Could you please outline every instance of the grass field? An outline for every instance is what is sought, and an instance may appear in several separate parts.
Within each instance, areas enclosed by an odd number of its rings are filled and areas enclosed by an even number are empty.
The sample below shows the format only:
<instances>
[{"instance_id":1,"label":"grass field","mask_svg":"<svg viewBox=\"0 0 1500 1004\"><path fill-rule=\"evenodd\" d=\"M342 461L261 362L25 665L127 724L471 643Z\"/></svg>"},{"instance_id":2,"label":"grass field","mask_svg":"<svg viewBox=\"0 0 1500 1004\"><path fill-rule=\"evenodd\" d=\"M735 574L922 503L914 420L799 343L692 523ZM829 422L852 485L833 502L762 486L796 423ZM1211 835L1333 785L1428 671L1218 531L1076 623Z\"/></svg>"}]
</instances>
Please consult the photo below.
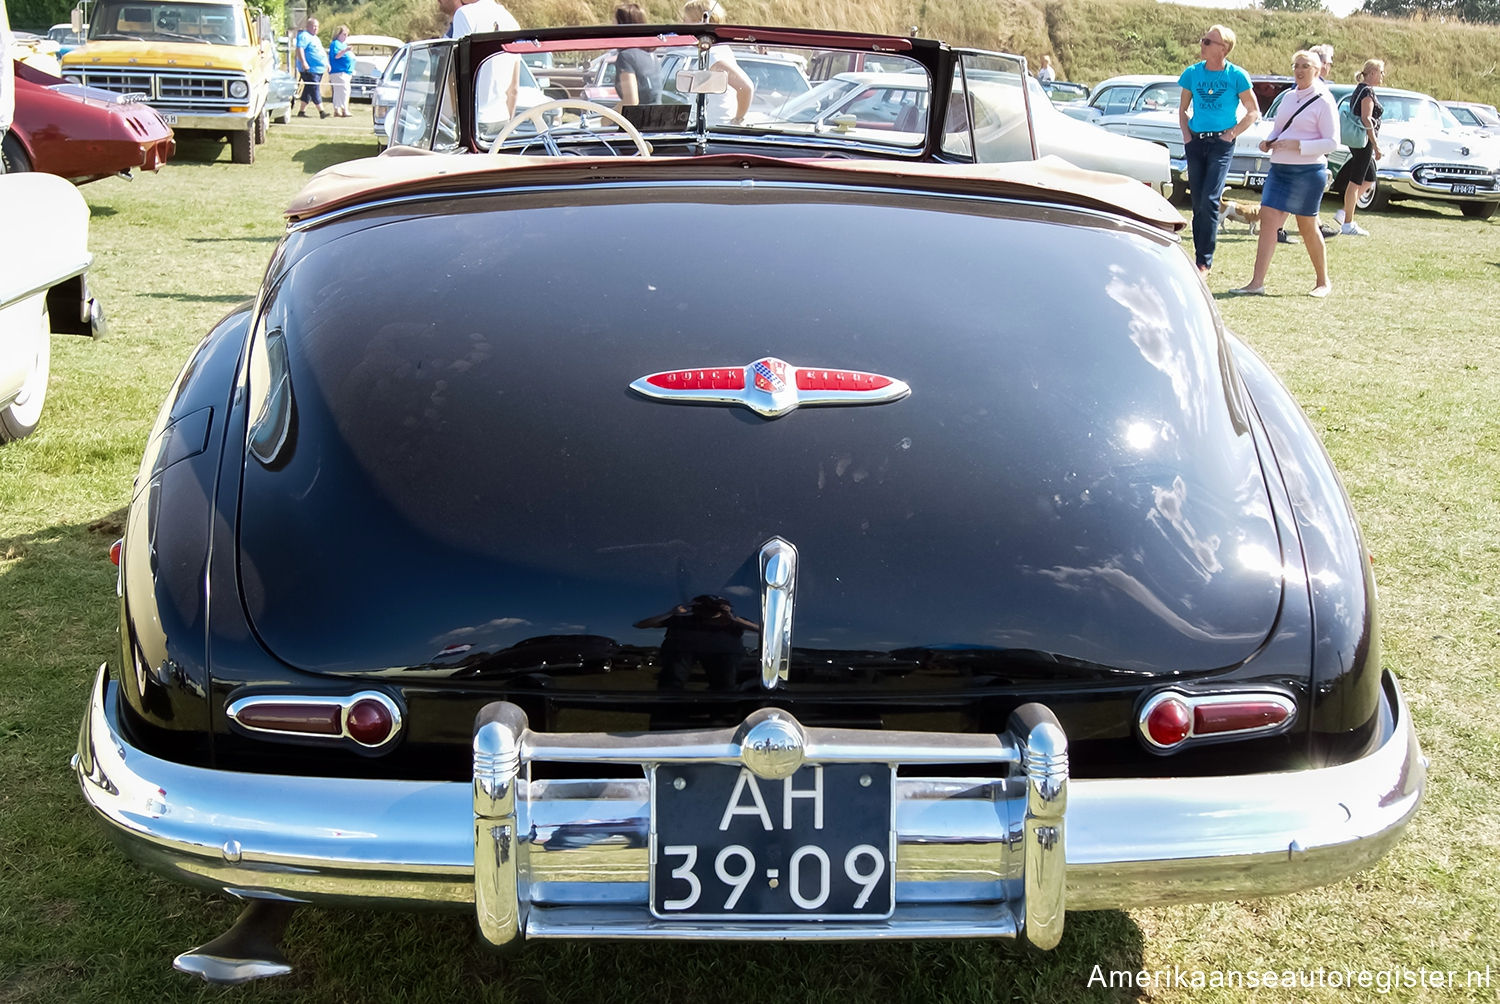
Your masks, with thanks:
<instances>
[{"instance_id":1,"label":"grass field","mask_svg":"<svg viewBox=\"0 0 1500 1004\"><path fill-rule=\"evenodd\" d=\"M190 145L159 175L89 184L96 287L113 323L108 340L54 339L52 395L39 432L0 449L0 1000L745 1001L1231 1001L1496 1000L1500 981L1500 824L1493 797L1500 778L1500 339L1500 219L1478 224L1437 203L1417 203L1360 218L1373 236L1330 243L1334 296L1323 302L1305 297L1312 275L1302 247L1280 247L1269 280L1275 297L1220 300L1225 322L1259 350L1288 383L1324 437L1360 512L1381 587L1385 663L1402 679L1431 768L1427 800L1404 841L1376 869L1329 888L1274 900L1069 916L1062 946L1050 953L988 942L806 946L536 945L506 960L477 945L469 916L299 912L286 943L295 974L226 993L170 971L173 955L217 935L236 915L233 904L151 877L123 859L86 812L68 765L92 673L115 646L115 570L107 560L155 409L190 349L219 315L254 292L282 227L281 210L317 168L374 151L362 117L345 124L300 121L274 129L255 166L235 167L218 147ZM1323 986L1258 991L1195 989L1177 984L1181 972L1324 972ZM1456 970L1457 988L1344 987L1343 971L1385 971ZM1218 293L1248 279L1254 240L1239 230L1224 237L1210 288ZM1141 991L1099 986L1096 970L1165 970L1166 982ZM1489 987L1466 986L1468 970L1489 971Z\"/></svg>"}]
</instances>

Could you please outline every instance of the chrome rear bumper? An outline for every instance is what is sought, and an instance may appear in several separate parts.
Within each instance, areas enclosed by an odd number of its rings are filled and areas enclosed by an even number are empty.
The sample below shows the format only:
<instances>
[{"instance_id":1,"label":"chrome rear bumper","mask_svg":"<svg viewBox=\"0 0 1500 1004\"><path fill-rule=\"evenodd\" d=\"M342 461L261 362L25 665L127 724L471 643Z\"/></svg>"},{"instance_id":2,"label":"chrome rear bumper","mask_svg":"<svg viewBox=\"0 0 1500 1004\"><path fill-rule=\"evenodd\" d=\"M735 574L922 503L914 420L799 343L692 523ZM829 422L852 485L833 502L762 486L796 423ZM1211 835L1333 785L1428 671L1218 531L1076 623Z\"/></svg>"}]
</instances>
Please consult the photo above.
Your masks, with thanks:
<instances>
[{"instance_id":1,"label":"chrome rear bumper","mask_svg":"<svg viewBox=\"0 0 1500 1004\"><path fill-rule=\"evenodd\" d=\"M239 896L341 906L476 908L483 935L495 944L535 937L819 940L875 938L1025 937L1048 948L1061 936L1063 910L1115 908L1282 893L1339 879L1372 864L1398 838L1420 802L1426 768L1398 686L1386 676L1385 737L1372 753L1353 763L1288 773L1206 778L1067 780L1065 739L1045 709L1015 716L1005 737L799 728L803 762L956 763L985 776L897 779L896 909L889 920L806 924L778 922L699 923L653 917L648 909L651 822L648 780L529 780L529 763L544 761L640 763L721 761L755 767L765 748L755 728L760 711L737 730L633 736L534 733L514 705L491 704L475 726L475 780L470 783L357 780L230 773L174 764L132 748L117 728L117 690L101 667L82 728L75 766L86 798L130 856L175 879Z\"/></svg>"}]
</instances>

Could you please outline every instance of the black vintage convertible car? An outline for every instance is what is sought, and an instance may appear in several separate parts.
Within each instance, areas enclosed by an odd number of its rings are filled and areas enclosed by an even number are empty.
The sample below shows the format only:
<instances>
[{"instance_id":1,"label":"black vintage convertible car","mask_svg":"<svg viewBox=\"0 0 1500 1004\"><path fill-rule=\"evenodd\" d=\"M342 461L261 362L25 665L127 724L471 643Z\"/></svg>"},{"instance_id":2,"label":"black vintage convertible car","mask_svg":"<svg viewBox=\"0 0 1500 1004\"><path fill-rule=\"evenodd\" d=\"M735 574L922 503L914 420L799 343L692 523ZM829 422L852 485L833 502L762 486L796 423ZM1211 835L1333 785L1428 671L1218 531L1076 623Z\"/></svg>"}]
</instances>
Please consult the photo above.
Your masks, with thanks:
<instances>
[{"instance_id":1,"label":"black vintage convertible car","mask_svg":"<svg viewBox=\"0 0 1500 1004\"><path fill-rule=\"evenodd\" d=\"M1069 911L1280 893L1342 878L1381 856L1416 812L1426 769L1396 680L1382 671L1372 573L1347 496L1295 401L1252 350L1226 330L1176 236L1182 218L1144 184L1048 161L974 165L969 81L1025 67L919 40L712 26L483 36L413 50L404 123L450 129L460 153L389 155L324 171L297 199L258 296L209 332L171 390L145 450L120 554L121 647L91 692L75 764L85 797L128 853L152 869L248 903L234 929L177 959L178 968L224 982L287 971L280 932L295 905L475 910L482 938L499 946L537 938L819 939L1001 937L1055 946ZM474 67L528 47L637 45L665 35L697 45L704 64L683 85L702 99L687 122L638 116L653 156L605 157L622 135L588 106L498 139L478 136ZM711 122L707 104L727 86L712 57L721 45L832 52L839 74L907 58L931 85L916 137L847 120L803 132Z\"/></svg>"}]
</instances>

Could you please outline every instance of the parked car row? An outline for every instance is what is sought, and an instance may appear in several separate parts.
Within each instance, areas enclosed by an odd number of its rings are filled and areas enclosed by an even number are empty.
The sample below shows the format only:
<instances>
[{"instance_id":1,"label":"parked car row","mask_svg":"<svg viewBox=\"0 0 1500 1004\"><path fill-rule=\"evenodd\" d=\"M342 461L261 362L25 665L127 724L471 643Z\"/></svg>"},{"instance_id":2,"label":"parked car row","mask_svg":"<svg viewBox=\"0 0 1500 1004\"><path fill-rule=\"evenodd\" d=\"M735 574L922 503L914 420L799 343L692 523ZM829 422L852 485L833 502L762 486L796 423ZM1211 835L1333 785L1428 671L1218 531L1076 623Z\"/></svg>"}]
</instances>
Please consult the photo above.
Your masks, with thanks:
<instances>
[{"instance_id":1,"label":"parked car row","mask_svg":"<svg viewBox=\"0 0 1500 1004\"><path fill-rule=\"evenodd\" d=\"M1405 197L1454 202L1466 217L1488 220L1500 207L1500 119L1489 105L1437 101L1420 92L1382 87L1375 90L1385 108L1381 129L1383 157L1377 164L1377 183L1361 197L1361 207L1380 208ZM1162 145L1171 156L1176 192L1186 195L1186 167L1178 111L1181 90L1174 76L1148 74L1112 77L1094 87L1086 106L1069 105L1063 113L1091 121L1109 131ZM1270 156L1257 147L1268 135L1281 96L1291 84L1290 77L1253 77L1253 87L1265 117L1238 138L1228 174L1229 186L1260 189L1270 168ZM1334 83L1328 87L1341 108L1346 107L1354 87ZM1342 145L1329 157L1331 176L1350 154Z\"/></svg>"}]
</instances>

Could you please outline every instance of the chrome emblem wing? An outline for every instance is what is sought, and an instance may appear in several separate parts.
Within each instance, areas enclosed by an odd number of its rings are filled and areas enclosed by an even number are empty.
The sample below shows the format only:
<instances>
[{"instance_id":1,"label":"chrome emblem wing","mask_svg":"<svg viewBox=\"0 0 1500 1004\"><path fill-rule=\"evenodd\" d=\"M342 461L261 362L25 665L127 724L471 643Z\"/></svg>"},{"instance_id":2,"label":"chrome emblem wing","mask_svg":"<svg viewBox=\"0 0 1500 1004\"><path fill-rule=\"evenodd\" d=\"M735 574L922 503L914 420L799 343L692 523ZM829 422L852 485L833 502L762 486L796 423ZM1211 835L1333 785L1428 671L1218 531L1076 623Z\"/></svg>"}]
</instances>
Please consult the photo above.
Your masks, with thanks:
<instances>
[{"instance_id":1,"label":"chrome emblem wing","mask_svg":"<svg viewBox=\"0 0 1500 1004\"><path fill-rule=\"evenodd\" d=\"M903 381L879 374L853 370L795 367L775 357L764 357L747 366L670 370L644 376L631 383L631 389L648 398L674 403L730 404L743 406L765 417L778 417L803 406L828 405L866 405L896 401L909 395L912 389Z\"/></svg>"}]
</instances>

